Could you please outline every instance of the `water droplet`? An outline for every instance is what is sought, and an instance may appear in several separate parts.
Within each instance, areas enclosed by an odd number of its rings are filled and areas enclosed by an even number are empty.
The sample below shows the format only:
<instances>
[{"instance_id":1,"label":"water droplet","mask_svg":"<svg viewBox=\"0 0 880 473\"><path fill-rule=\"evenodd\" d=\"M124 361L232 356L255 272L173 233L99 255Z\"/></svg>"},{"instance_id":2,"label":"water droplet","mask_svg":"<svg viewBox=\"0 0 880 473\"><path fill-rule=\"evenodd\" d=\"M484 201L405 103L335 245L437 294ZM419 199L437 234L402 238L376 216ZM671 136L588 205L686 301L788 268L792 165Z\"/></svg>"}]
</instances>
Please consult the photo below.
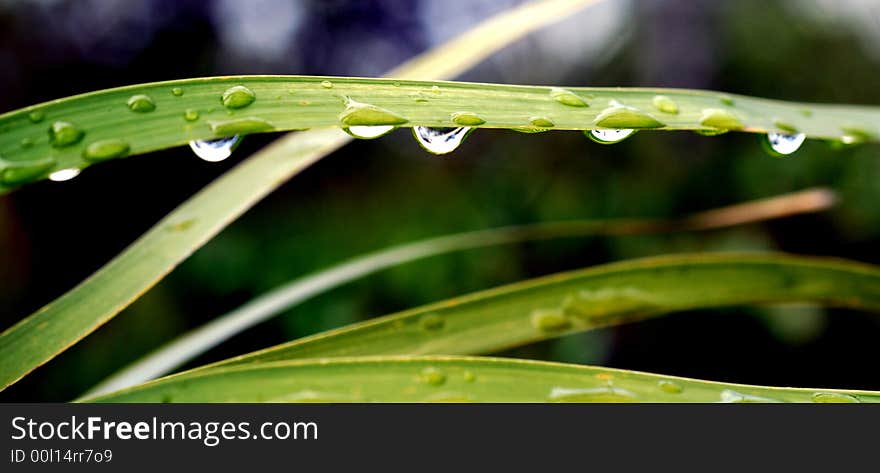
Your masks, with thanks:
<instances>
[{"instance_id":1,"label":"water droplet","mask_svg":"<svg viewBox=\"0 0 880 473\"><path fill-rule=\"evenodd\" d=\"M721 403L775 403L782 402L776 399L752 395L740 393L736 391L725 389L721 394Z\"/></svg>"},{"instance_id":2,"label":"water droplet","mask_svg":"<svg viewBox=\"0 0 880 473\"><path fill-rule=\"evenodd\" d=\"M658 95L653 98L652 103L655 108L664 113L673 114L677 114L679 110L677 103L670 98L666 96L662 95Z\"/></svg>"},{"instance_id":3,"label":"water droplet","mask_svg":"<svg viewBox=\"0 0 880 473\"><path fill-rule=\"evenodd\" d=\"M435 154L446 154L451 152L458 147L471 130L469 127L447 128L436 128L417 126L412 129L417 142L426 150Z\"/></svg>"},{"instance_id":4,"label":"water droplet","mask_svg":"<svg viewBox=\"0 0 880 473\"><path fill-rule=\"evenodd\" d=\"M654 128L663 127L664 124L652 116L633 107L629 107L613 101L611 105L605 109L595 118L594 123L600 127L612 129L649 128Z\"/></svg>"},{"instance_id":5,"label":"water droplet","mask_svg":"<svg viewBox=\"0 0 880 473\"><path fill-rule=\"evenodd\" d=\"M238 109L246 107L255 101L256 97L255 93L248 88L242 85L237 85L227 89L222 95L221 101L224 106L229 109Z\"/></svg>"},{"instance_id":6,"label":"water droplet","mask_svg":"<svg viewBox=\"0 0 880 473\"><path fill-rule=\"evenodd\" d=\"M28 114L28 119L33 123L38 123L43 121L45 117L45 113L43 111L39 110L34 110Z\"/></svg>"},{"instance_id":7,"label":"water droplet","mask_svg":"<svg viewBox=\"0 0 880 473\"><path fill-rule=\"evenodd\" d=\"M322 80L320 83L321 87L326 88L324 89L329 89L333 88L333 85L331 81L327 80Z\"/></svg>"},{"instance_id":8,"label":"water droplet","mask_svg":"<svg viewBox=\"0 0 880 473\"><path fill-rule=\"evenodd\" d=\"M423 369L420 373L419 377L420 381L434 386L438 386L444 384L446 380L446 375L442 372L435 368L431 367L428 367Z\"/></svg>"},{"instance_id":9,"label":"water droplet","mask_svg":"<svg viewBox=\"0 0 880 473\"><path fill-rule=\"evenodd\" d=\"M182 96L184 93L183 89L179 87L175 87L171 89L171 91L172 95L178 97Z\"/></svg>"},{"instance_id":10,"label":"water droplet","mask_svg":"<svg viewBox=\"0 0 880 473\"><path fill-rule=\"evenodd\" d=\"M637 398L634 393L627 390L608 386L609 387L585 388L568 388L556 387L551 390L548 400L551 402L569 403L621 403L636 402Z\"/></svg>"},{"instance_id":11,"label":"water droplet","mask_svg":"<svg viewBox=\"0 0 880 473\"><path fill-rule=\"evenodd\" d=\"M588 107L588 105L583 98L572 92L561 88L554 88L550 89L550 97L557 102L564 105L576 107Z\"/></svg>"},{"instance_id":12,"label":"water droplet","mask_svg":"<svg viewBox=\"0 0 880 473\"><path fill-rule=\"evenodd\" d=\"M537 127L546 128L554 127L556 125L551 120L545 117L531 117L529 121L530 124Z\"/></svg>"},{"instance_id":13,"label":"water droplet","mask_svg":"<svg viewBox=\"0 0 880 473\"><path fill-rule=\"evenodd\" d=\"M444 327L445 323L444 319L441 315L437 314L428 314L420 319L420 325L424 330L429 331L436 331L440 330Z\"/></svg>"},{"instance_id":14,"label":"water droplet","mask_svg":"<svg viewBox=\"0 0 880 473\"><path fill-rule=\"evenodd\" d=\"M409 95L412 97L415 102L424 103L429 102L428 98L424 96L425 95L420 92L414 92Z\"/></svg>"},{"instance_id":15,"label":"water droplet","mask_svg":"<svg viewBox=\"0 0 880 473\"><path fill-rule=\"evenodd\" d=\"M10 185L17 185L22 184L36 180L42 177L57 164L54 158L47 158L38 161L16 162L8 162L0 160L0 164L4 166L0 172L0 180L3 184Z\"/></svg>"},{"instance_id":16,"label":"water droplet","mask_svg":"<svg viewBox=\"0 0 880 473\"><path fill-rule=\"evenodd\" d=\"M683 392L683 387L679 384L675 382L668 380L662 380L658 382L658 388L662 391L671 394L677 394Z\"/></svg>"},{"instance_id":17,"label":"water droplet","mask_svg":"<svg viewBox=\"0 0 880 473\"><path fill-rule=\"evenodd\" d=\"M485 120L476 114L471 112L456 112L452 114L451 118L454 123L458 125L467 126L477 126L485 123Z\"/></svg>"},{"instance_id":18,"label":"water droplet","mask_svg":"<svg viewBox=\"0 0 880 473\"><path fill-rule=\"evenodd\" d=\"M345 110L339 116L340 121L345 125L350 126L368 126L391 125L399 125L407 122L408 120L386 109L369 104L362 103L348 98Z\"/></svg>"},{"instance_id":19,"label":"water droplet","mask_svg":"<svg viewBox=\"0 0 880 473\"><path fill-rule=\"evenodd\" d=\"M200 158L209 162L217 162L222 161L229 157L237 146L241 141L240 135L212 140L198 140L190 141L189 145L193 152Z\"/></svg>"},{"instance_id":20,"label":"water droplet","mask_svg":"<svg viewBox=\"0 0 880 473\"><path fill-rule=\"evenodd\" d=\"M564 330L570 327L571 322L560 309L537 309L532 312L530 319L533 327L539 330L548 332Z\"/></svg>"},{"instance_id":21,"label":"water droplet","mask_svg":"<svg viewBox=\"0 0 880 473\"><path fill-rule=\"evenodd\" d=\"M191 109L187 109L184 113L184 119L187 121L192 122L198 120L198 119L200 115L198 111L190 108Z\"/></svg>"},{"instance_id":22,"label":"water droplet","mask_svg":"<svg viewBox=\"0 0 880 473\"><path fill-rule=\"evenodd\" d=\"M184 231L192 227L196 223L196 219L185 219L183 220L170 224L166 227L171 231L178 232Z\"/></svg>"},{"instance_id":23,"label":"water droplet","mask_svg":"<svg viewBox=\"0 0 880 473\"><path fill-rule=\"evenodd\" d=\"M96 141L88 145L83 151L83 158L91 162L98 162L121 157L126 155L129 151L130 147L128 143L124 141L116 139L109 139Z\"/></svg>"},{"instance_id":24,"label":"water droplet","mask_svg":"<svg viewBox=\"0 0 880 473\"><path fill-rule=\"evenodd\" d=\"M700 121L701 125L712 128L727 130L735 130L742 129L744 126L739 118L729 111L722 109L711 108L709 109L704 109Z\"/></svg>"},{"instance_id":25,"label":"water droplet","mask_svg":"<svg viewBox=\"0 0 880 473\"><path fill-rule=\"evenodd\" d=\"M620 142L635 133L635 129L594 129L584 133L589 137L589 138L598 143L605 144L612 144Z\"/></svg>"},{"instance_id":26,"label":"water droplet","mask_svg":"<svg viewBox=\"0 0 880 473\"><path fill-rule=\"evenodd\" d=\"M860 127L852 126L845 126L841 128L843 135L840 140L844 144L854 144L869 141L872 137L872 133Z\"/></svg>"},{"instance_id":27,"label":"water droplet","mask_svg":"<svg viewBox=\"0 0 880 473\"><path fill-rule=\"evenodd\" d=\"M51 180L57 182L61 182L66 181L72 179L80 174L81 170L76 168L69 168L53 172L47 177Z\"/></svg>"},{"instance_id":28,"label":"water droplet","mask_svg":"<svg viewBox=\"0 0 880 473\"><path fill-rule=\"evenodd\" d=\"M817 392L812 395L812 401L816 403L860 403L861 401L855 396L843 393L827 392Z\"/></svg>"},{"instance_id":29,"label":"water droplet","mask_svg":"<svg viewBox=\"0 0 880 473\"><path fill-rule=\"evenodd\" d=\"M813 115L813 111L809 109L800 109L799 112L802 116L806 117L810 117Z\"/></svg>"},{"instance_id":30,"label":"water droplet","mask_svg":"<svg viewBox=\"0 0 880 473\"><path fill-rule=\"evenodd\" d=\"M548 129L535 126L523 126L511 128L511 130L516 132L523 133L531 134L536 133L541 133L549 131Z\"/></svg>"},{"instance_id":31,"label":"water droplet","mask_svg":"<svg viewBox=\"0 0 880 473\"><path fill-rule=\"evenodd\" d=\"M208 122L213 133L220 136L229 136L270 131L275 128L273 124L263 119L256 117L244 117L235 119Z\"/></svg>"},{"instance_id":32,"label":"water droplet","mask_svg":"<svg viewBox=\"0 0 880 473\"><path fill-rule=\"evenodd\" d=\"M138 94L130 97L127 102L129 109L135 112L142 113L146 113L155 110L156 106L152 98L147 95L143 94Z\"/></svg>"},{"instance_id":33,"label":"water droplet","mask_svg":"<svg viewBox=\"0 0 880 473\"><path fill-rule=\"evenodd\" d=\"M766 136L765 143L770 153L776 156L786 156L796 152L805 140L806 136L805 134L787 134L775 132L769 132Z\"/></svg>"},{"instance_id":34,"label":"water droplet","mask_svg":"<svg viewBox=\"0 0 880 473\"><path fill-rule=\"evenodd\" d=\"M26 138L22 138L20 142L20 146L23 148L27 148L32 147L35 143L34 139L29 137L24 137Z\"/></svg>"},{"instance_id":35,"label":"water droplet","mask_svg":"<svg viewBox=\"0 0 880 473\"><path fill-rule=\"evenodd\" d=\"M435 85L434 84L431 88L431 92L435 94L436 95L440 95L441 93L439 86Z\"/></svg>"},{"instance_id":36,"label":"water droplet","mask_svg":"<svg viewBox=\"0 0 880 473\"><path fill-rule=\"evenodd\" d=\"M63 121L55 121L49 129L49 140L52 146L58 148L69 146L78 142L82 139L84 132L71 123Z\"/></svg>"},{"instance_id":37,"label":"water droplet","mask_svg":"<svg viewBox=\"0 0 880 473\"><path fill-rule=\"evenodd\" d=\"M374 139L385 135L395 129L395 126L391 125L385 125L381 126L354 126L343 129L352 136L361 139Z\"/></svg>"},{"instance_id":38,"label":"water droplet","mask_svg":"<svg viewBox=\"0 0 880 473\"><path fill-rule=\"evenodd\" d=\"M463 377L464 381L468 382L472 382L476 380L476 377L474 373L468 370L467 370L463 372Z\"/></svg>"},{"instance_id":39,"label":"water droplet","mask_svg":"<svg viewBox=\"0 0 880 473\"><path fill-rule=\"evenodd\" d=\"M719 101L723 104L729 106L733 106L735 103L734 99L731 96L724 94L720 96L719 97Z\"/></svg>"}]
</instances>

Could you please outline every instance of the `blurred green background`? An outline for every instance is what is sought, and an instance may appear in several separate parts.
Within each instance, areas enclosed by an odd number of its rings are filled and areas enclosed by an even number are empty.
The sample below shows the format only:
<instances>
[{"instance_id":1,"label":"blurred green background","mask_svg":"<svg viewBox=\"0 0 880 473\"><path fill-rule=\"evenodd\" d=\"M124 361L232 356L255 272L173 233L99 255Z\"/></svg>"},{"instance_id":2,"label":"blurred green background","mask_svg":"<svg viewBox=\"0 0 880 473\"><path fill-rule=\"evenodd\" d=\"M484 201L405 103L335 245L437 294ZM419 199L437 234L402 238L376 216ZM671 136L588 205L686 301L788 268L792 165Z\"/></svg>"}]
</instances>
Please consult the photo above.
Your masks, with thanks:
<instances>
[{"instance_id":1,"label":"blurred green background","mask_svg":"<svg viewBox=\"0 0 880 473\"><path fill-rule=\"evenodd\" d=\"M842 200L833 211L726 230L695 234L580 238L476 250L407 264L324 294L242 334L197 360L194 365L249 351L363 319L526 278L618 260L665 253L759 249L842 257L880 264L880 147L874 144L835 150L823 142L809 142L785 160L766 155L756 135L732 133L711 138L689 133L642 132L617 145L601 146L572 131L532 134L479 129L454 153L440 158L424 152L404 129L376 141L356 141L305 171L247 213L106 326L2 394L1 401L61 401L71 399L106 376L190 327L195 327L291 279L361 253L430 236L519 223L589 218L668 217L816 186L831 186ZM518 2L505 0L297 1L48 0L26 2L0 1L0 64L3 68L1 111L90 90L145 81L234 73L375 75ZM705 88L780 99L880 105L880 5L870 1L616 1L611 0L526 39L465 75L462 79L504 83ZM868 389L880 389L874 365L880 320L872 314L808 308L740 308L682 313L647 322L573 336L512 351L504 355L585 363L744 383ZM0 321L5 328L60 295L101 266L187 197L273 139L274 135L249 136L229 160L217 164L199 161L184 147L93 167L72 181L39 183L0 198Z\"/></svg>"}]
</instances>

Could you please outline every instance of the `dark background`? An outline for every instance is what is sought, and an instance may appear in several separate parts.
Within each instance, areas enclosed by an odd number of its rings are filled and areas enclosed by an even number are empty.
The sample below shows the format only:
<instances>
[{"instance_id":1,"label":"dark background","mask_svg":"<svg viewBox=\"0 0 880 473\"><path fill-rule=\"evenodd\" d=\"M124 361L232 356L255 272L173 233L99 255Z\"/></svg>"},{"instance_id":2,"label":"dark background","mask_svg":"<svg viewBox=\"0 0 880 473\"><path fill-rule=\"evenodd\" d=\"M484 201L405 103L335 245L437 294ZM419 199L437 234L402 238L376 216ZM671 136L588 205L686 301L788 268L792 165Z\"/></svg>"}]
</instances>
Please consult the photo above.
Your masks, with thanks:
<instances>
[{"instance_id":1,"label":"dark background","mask_svg":"<svg viewBox=\"0 0 880 473\"><path fill-rule=\"evenodd\" d=\"M0 400L66 401L173 336L205 322L286 281L366 251L434 235L518 223L584 218L667 217L820 185L832 187L842 199L833 211L711 233L576 239L476 250L409 264L329 292L243 334L196 361L201 363L267 346L362 319L525 278L617 260L673 252L757 249L842 257L880 264L879 158L876 144L837 149L810 140L788 160L768 157L755 135L732 133L712 138L686 133L641 133L613 147L598 145L571 131L532 135L480 129L449 157L430 156L416 145L406 129L377 140L354 142L297 176L238 220L109 324L0 395ZM150 81L224 74L321 74L375 76L519 1L412 0L384 1L4 0L0 4L0 112L89 90ZM791 100L879 105L880 5L872 1L651 1L609 1L513 45L461 78L468 80L531 84L691 87ZM735 382L780 385L880 389L875 363L880 320L872 314L810 308L738 308L677 314L652 321L583 334L519 349L506 355L586 363ZM273 135L249 136L227 162L202 163L185 147L94 166L72 181L32 184L0 198L0 324L7 327L83 280L191 194L273 139Z\"/></svg>"}]
</instances>

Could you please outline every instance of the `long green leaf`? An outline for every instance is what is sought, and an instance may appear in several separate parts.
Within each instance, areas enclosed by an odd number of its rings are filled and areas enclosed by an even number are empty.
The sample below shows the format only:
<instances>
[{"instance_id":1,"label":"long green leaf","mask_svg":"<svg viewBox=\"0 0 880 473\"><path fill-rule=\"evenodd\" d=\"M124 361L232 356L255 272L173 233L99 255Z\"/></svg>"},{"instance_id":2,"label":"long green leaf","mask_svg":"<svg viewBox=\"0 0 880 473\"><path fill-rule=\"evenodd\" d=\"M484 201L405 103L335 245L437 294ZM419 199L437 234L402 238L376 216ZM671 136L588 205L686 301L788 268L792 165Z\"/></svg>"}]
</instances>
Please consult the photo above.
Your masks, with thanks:
<instances>
[{"instance_id":1,"label":"long green leaf","mask_svg":"<svg viewBox=\"0 0 880 473\"><path fill-rule=\"evenodd\" d=\"M880 402L880 392L766 387L713 382L597 367L519 360L490 358L436 356L432 357L374 357L292 361L211 369L186 378L167 378L91 400L96 402L452 402Z\"/></svg>"},{"instance_id":2,"label":"long green leaf","mask_svg":"<svg viewBox=\"0 0 880 473\"><path fill-rule=\"evenodd\" d=\"M257 153L198 193L167 216L122 253L78 286L0 334L0 390L5 388L81 339L110 319L226 226L270 192L309 165L348 142L351 138L338 129L330 128L288 135ZM494 17L465 35L433 50L388 74L403 79L431 79L455 76L502 46L590 4L594 0L543 0L530 3ZM0 153L14 152L6 138L20 122L21 117L3 124ZM80 161L80 153L60 148L56 159L63 167ZM48 109L45 122L65 118ZM478 47L461 39L483 38L485 44ZM130 152L149 149L131 142ZM87 129L88 140L101 137ZM49 143L43 140L33 146L45 148ZM164 136L157 128L149 132ZM162 112L158 109L143 116Z\"/></svg>"},{"instance_id":3,"label":"long green leaf","mask_svg":"<svg viewBox=\"0 0 880 473\"><path fill-rule=\"evenodd\" d=\"M880 267L834 259L809 258L777 254L730 254L720 253L664 256L603 265L589 269L557 274L483 291L333 330L209 365L173 376L178 379L197 375L202 370L222 366L271 362L291 359L387 355L479 354L492 352L570 333L633 321L677 311L735 305L804 302L880 312Z\"/></svg>"},{"instance_id":4,"label":"long green leaf","mask_svg":"<svg viewBox=\"0 0 880 473\"><path fill-rule=\"evenodd\" d=\"M507 128L534 131L555 130L586 130L600 128L645 128L668 130L728 131L802 133L811 138L840 140L845 143L874 140L880 135L880 108L796 103L693 90L620 88L557 88L533 86L362 78L295 76L232 76L182 80L136 85L86 94L39 105L0 115L0 129L5 129L0 142L3 189L46 176L54 170L85 167L96 162L185 144L192 140L209 139L239 134L338 126L402 126ZM66 122L74 125L85 134L78 141L62 147L53 147L46 123ZM256 97L253 103L239 108L227 108L221 103L226 92L242 86ZM132 112L125 103L131 96L151 96L156 108L150 112ZM676 113L666 113L653 104L658 96L675 104ZM43 113L49 118L35 124L28 118L35 113ZM200 118L188 122L184 117L196 111ZM182 96L173 96L172 90L184 91Z\"/></svg>"},{"instance_id":5,"label":"long green leaf","mask_svg":"<svg viewBox=\"0 0 880 473\"><path fill-rule=\"evenodd\" d=\"M297 279L250 301L239 308L181 336L107 379L90 390L85 396L92 396L128 387L163 375L236 334L322 292L389 267L445 253L487 246L534 240L602 234L616 235L715 229L808 212L814 212L826 209L835 202L834 195L830 190L819 188L759 200L698 213L679 220L625 220L556 222L491 229L444 236L393 247L355 258L329 268Z\"/></svg>"}]
</instances>

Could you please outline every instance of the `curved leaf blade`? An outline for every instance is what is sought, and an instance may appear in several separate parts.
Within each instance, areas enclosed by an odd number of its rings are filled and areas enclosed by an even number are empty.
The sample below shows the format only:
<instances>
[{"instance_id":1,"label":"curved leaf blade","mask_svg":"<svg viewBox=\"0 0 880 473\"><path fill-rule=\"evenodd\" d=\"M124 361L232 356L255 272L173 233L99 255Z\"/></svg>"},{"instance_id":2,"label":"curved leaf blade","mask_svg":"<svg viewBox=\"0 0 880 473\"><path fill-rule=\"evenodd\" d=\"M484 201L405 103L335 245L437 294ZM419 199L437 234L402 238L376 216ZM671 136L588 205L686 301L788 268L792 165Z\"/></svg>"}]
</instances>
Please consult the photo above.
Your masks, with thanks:
<instances>
[{"instance_id":1,"label":"curved leaf blade","mask_svg":"<svg viewBox=\"0 0 880 473\"><path fill-rule=\"evenodd\" d=\"M197 376L200 370L225 366L310 358L441 354L450 355L487 353L584 330L630 322L677 311L737 305L802 302L880 312L880 267L834 259L811 258L777 254L728 254L720 253L662 256L602 265L583 270L562 273L482 291L329 331L184 372L174 377Z\"/></svg>"},{"instance_id":2,"label":"curved leaf blade","mask_svg":"<svg viewBox=\"0 0 880 473\"><path fill-rule=\"evenodd\" d=\"M94 402L454 402L737 402L806 402L825 401L880 402L880 392L766 387L714 382L598 367L496 358L433 356L429 357L373 357L291 361L219 368L203 371L194 376L166 378L87 401Z\"/></svg>"}]
</instances>

